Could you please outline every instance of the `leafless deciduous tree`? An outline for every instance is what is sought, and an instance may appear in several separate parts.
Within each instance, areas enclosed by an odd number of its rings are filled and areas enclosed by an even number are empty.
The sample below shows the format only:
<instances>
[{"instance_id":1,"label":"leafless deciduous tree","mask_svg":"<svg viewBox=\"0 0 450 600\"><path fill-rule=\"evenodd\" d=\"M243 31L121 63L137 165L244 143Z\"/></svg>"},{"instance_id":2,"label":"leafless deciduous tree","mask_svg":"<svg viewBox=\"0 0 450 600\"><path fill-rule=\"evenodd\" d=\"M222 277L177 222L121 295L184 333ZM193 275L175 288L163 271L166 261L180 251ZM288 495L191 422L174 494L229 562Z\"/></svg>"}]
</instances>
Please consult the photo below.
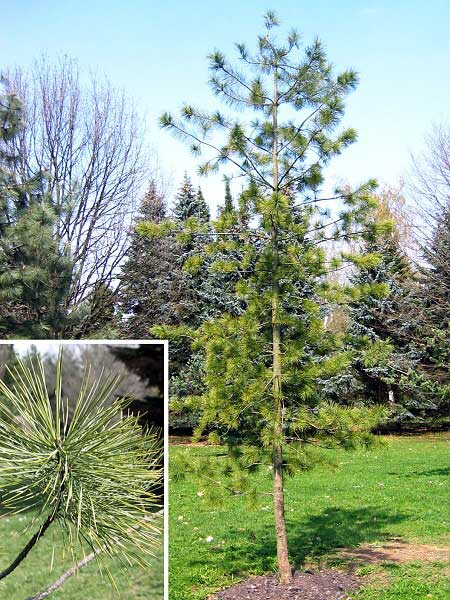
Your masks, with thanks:
<instances>
[{"instance_id":1,"label":"leafless deciduous tree","mask_svg":"<svg viewBox=\"0 0 450 600\"><path fill-rule=\"evenodd\" d=\"M450 210L450 123L435 124L425 140L425 148L423 152L412 157L412 171L408 187L415 204L418 216L422 225L418 232L422 240L427 240L434 230L439 219Z\"/></svg>"},{"instance_id":2,"label":"leafless deciduous tree","mask_svg":"<svg viewBox=\"0 0 450 600\"><path fill-rule=\"evenodd\" d=\"M148 172L149 161L144 148L144 126L133 105L122 91L115 89L107 79L92 74L84 80L76 62L68 57L63 57L53 64L43 57L28 71L17 67L5 73L10 91L16 92L25 102L27 126L16 142L22 159L17 168L24 180L40 170L48 175L50 189L58 215L56 234L62 246L69 244L76 269L76 273L67 306L79 305L99 283L109 284L114 280L115 272L126 251L130 219Z\"/></svg>"}]
</instances>

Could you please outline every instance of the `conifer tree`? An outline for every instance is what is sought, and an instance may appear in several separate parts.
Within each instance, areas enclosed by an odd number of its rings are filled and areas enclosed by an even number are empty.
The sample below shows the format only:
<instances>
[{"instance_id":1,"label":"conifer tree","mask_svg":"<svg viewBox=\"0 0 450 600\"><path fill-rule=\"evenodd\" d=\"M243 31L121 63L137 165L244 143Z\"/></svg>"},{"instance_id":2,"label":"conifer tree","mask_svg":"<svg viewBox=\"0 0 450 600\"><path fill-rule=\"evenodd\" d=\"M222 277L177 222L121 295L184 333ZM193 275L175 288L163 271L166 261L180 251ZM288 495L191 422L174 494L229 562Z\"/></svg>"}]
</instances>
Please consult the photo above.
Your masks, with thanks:
<instances>
[{"instance_id":1,"label":"conifer tree","mask_svg":"<svg viewBox=\"0 0 450 600\"><path fill-rule=\"evenodd\" d=\"M242 43L237 46L243 69L236 69L219 50L210 55L211 85L214 92L232 106L256 112L256 117L246 125L240 117L185 106L179 119L165 113L160 120L163 127L190 141L194 153L209 153L199 170L204 174L213 172L226 162L247 179L247 186L240 202L247 218L242 222L237 214L223 213L212 226L193 218L187 219L177 239L213 238L203 255L241 250L240 260L216 260L208 266L211 271L235 272L241 276L234 290L245 308L237 315L227 313L202 324L196 331L184 327L170 333L194 337L194 348L205 351L204 394L189 400L202 414L198 431L211 430L211 439L221 439L230 452L198 465L197 472L208 483L207 493L214 498L221 483L233 494L254 496L248 476L259 468L271 469L273 480L273 500L278 569L282 584L292 580L284 508L284 476L311 467L317 459L315 451L323 445L348 447L372 442L368 431L382 416L381 408L348 408L323 402L317 383L319 377L342 370L351 359L351 353L341 350L339 338L323 329L324 303L329 299L343 301L357 289L330 283L324 278L328 270L340 266L339 258L329 262L321 245L329 239L361 237L373 238L382 225L366 221L373 206L373 180L348 193L338 189L332 198L340 198L344 207L340 214L326 222L320 219L322 171L329 161L357 138L353 128L335 132L344 112L344 97L357 86L357 76L352 70L335 75L318 39L302 51L297 33L290 33L285 44L278 44L273 31L278 24L274 13L266 14L266 32L259 37L257 50L252 55ZM166 222L159 226L142 222L140 232L152 238L180 230L178 222ZM348 255L346 260L360 264L376 264L380 258L375 254ZM203 256L193 256L186 266L194 271L201 268ZM196 467L185 464L180 471ZM157 328L156 332L167 333L167 329Z\"/></svg>"},{"instance_id":2,"label":"conifer tree","mask_svg":"<svg viewBox=\"0 0 450 600\"><path fill-rule=\"evenodd\" d=\"M234 209L233 198L231 192L230 181L229 177L225 176L224 178L225 186L225 195L224 202L223 206L219 207L219 216L223 212L231 213Z\"/></svg>"},{"instance_id":3,"label":"conifer tree","mask_svg":"<svg viewBox=\"0 0 450 600\"><path fill-rule=\"evenodd\" d=\"M426 144L423 152L413 157L412 174L409 187L410 192L415 200L415 214L418 219L414 230L421 254L420 279L412 294L407 318L416 324L416 334L413 342L420 352L419 381L431 397L436 408L447 415L450 411L450 338L449 333L450 311L450 275L449 271L450 259L450 128L448 123L435 124L426 138Z\"/></svg>"},{"instance_id":4,"label":"conifer tree","mask_svg":"<svg viewBox=\"0 0 450 600\"><path fill-rule=\"evenodd\" d=\"M243 259L243 254L238 244L230 245L226 247L214 247L210 246L211 238L202 237L201 240L209 256L204 256L201 267L195 275L196 287L200 304L200 310L199 323L218 317L225 313L237 315L243 311L243 305L240 299L236 297L235 286L243 276L236 268L227 269L215 269L214 265L220 264L224 265L228 262L233 266ZM238 235L245 227L242 220L242 215L238 207L235 207L231 193L229 178L225 177L225 192L223 205L218 208L218 215L229 219L229 228L228 233ZM201 249L196 249L192 255L201 255Z\"/></svg>"},{"instance_id":5,"label":"conifer tree","mask_svg":"<svg viewBox=\"0 0 450 600\"><path fill-rule=\"evenodd\" d=\"M203 252L207 238L198 239L179 240L175 247L176 251L177 268L181 271L183 279L182 287L185 301L189 311L184 314L183 319L178 324L189 327L198 327L204 318L207 308L204 289L208 273L206 264L199 267L196 273L189 273L183 266L198 254ZM203 371L203 361L200 353L192 350L190 343L187 339L172 340L171 347L172 364L170 386L171 394L183 398L194 393L199 393L202 388L201 378ZM183 182L175 200L172 212L181 225L192 218L204 223L208 223L210 219L210 210L200 187L195 191L190 178L185 174ZM176 418L181 427L196 424L196 417L189 413L182 407ZM219 295L221 291L215 290Z\"/></svg>"},{"instance_id":6,"label":"conifer tree","mask_svg":"<svg viewBox=\"0 0 450 600\"><path fill-rule=\"evenodd\" d=\"M450 199L448 205L442 208L441 212L438 216L429 245L423 248L423 255L429 267L424 271L425 277L425 282L424 289L426 290L429 300L426 312L428 322L433 324L438 327L448 328L450 320L450 303L449 299L450 293Z\"/></svg>"},{"instance_id":7,"label":"conifer tree","mask_svg":"<svg viewBox=\"0 0 450 600\"><path fill-rule=\"evenodd\" d=\"M400 416L410 414L408 410L417 404L416 392L413 385L408 385L406 375L416 366L418 354L410 342L414 332L414 323L404 314L410 299L411 288L418 279L409 259L402 248L400 236L401 223L397 223L392 230L374 239L361 242L365 253L378 253L380 260L376 265L361 265L350 277L350 282L362 289L366 286L370 286L371 292L353 300L349 306L348 315L349 319L348 332L350 346L358 351L352 366L352 372L356 377L356 400L365 402L386 403L395 404ZM378 206L373 218L391 219L395 223L394 208L389 201L392 194L389 190L377 196ZM345 376L334 381L336 388L335 393L343 397Z\"/></svg>"},{"instance_id":8,"label":"conifer tree","mask_svg":"<svg viewBox=\"0 0 450 600\"><path fill-rule=\"evenodd\" d=\"M177 195L173 211L175 217L181 221L184 221L191 217L195 217L201 221L208 221L210 217L209 209L200 187L196 192L189 177L185 174L182 185Z\"/></svg>"},{"instance_id":9,"label":"conifer tree","mask_svg":"<svg viewBox=\"0 0 450 600\"><path fill-rule=\"evenodd\" d=\"M20 157L14 153L12 142L24 126L22 102L13 94L0 95L0 303L0 336L5 337L57 337L67 318L65 303L72 278L73 267L68 250L59 248L54 236L56 214L50 194L46 190L46 174L38 173L26 183L18 183L16 176L16 167Z\"/></svg>"},{"instance_id":10,"label":"conifer tree","mask_svg":"<svg viewBox=\"0 0 450 600\"><path fill-rule=\"evenodd\" d=\"M427 381L433 384L429 390L432 395L435 406L442 414L449 415L450 411L450 263L450 203L441 207L440 213L437 217L429 245L423 247L423 256L428 265L421 269L423 278L420 286L420 290L414 299L417 327L416 342L421 354L420 369L425 378L425 389Z\"/></svg>"},{"instance_id":11,"label":"conifer tree","mask_svg":"<svg viewBox=\"0 0 450 600\"><path fill-rule=\"evenodd\" d=\"M119 310L123 316L119 327L121 335L126 338L135 339L148 338L151 327L158 324L178 325L187 321L192 313L193 293L188 281L188 276L181 269L179 244L167 237L157 241L149 240L134 232L132 238L126 262L121 272L118 299ZM158 190L153 181L143 200L136 220L137 224L144 221L159 224L167 217L167 206L163 196ZM184 201L191 192L186 180Z\"/></svg>"}]
</instances>

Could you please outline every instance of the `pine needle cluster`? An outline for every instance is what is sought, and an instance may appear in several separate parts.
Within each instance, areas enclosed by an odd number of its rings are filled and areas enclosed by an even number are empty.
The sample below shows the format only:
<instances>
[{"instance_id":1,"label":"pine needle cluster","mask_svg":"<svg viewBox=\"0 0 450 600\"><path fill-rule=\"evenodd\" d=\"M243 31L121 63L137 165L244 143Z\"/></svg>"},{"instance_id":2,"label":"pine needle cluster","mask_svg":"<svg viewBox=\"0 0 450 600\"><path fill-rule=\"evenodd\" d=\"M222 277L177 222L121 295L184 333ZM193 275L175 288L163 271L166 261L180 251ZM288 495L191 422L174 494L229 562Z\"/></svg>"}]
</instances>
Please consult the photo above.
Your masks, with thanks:
<instances>
[{"instance_id":1,"label":"pine needle cluster","mask_svg":"<svg viewBox=\"0 0 450 600\"><path fill-rule=\"evenodd\" d=\"M62 396L62 351L59 356L54 390L47 389L43 361L21 361L10 371L8 384L0 381L1 404L0 411L0 501L3 509L11 513L32 510L34 515L26 530L41 524L32 539L34 545L52 524L58 524L65 541L64 545L75 561L82 545L101 555L116 556L125 565L134 562L145 565L160 540L159 524L148 518L159 503L154 491L161 478L159 462L161 449L156 434L150 431L143 432L136 416L124 414L129 400L113 397L119 378L103 377L93 380L87 367L73 412L69 410L69 399ZM31 550L31 545L20 560Z\"/></svg>"}]
</instances>

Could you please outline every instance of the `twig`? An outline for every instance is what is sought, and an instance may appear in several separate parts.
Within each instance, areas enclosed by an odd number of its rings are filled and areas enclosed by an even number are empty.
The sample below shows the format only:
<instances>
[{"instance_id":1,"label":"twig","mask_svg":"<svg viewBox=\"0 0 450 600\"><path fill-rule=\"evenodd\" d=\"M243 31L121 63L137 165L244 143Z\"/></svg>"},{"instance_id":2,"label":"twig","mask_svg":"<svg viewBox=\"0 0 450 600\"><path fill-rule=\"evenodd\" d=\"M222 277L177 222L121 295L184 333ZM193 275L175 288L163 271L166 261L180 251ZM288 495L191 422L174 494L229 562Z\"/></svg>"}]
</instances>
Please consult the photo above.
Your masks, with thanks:
<instances>
[{"instance_id":1,"label":"twig","mask_svg":"<svg viewBox=\"0 0 450 600\"><path fill-rule=\"evenodd\" d=\"M64 573L49 586L46 589L31 597L27 598L27 600L41 600L48 597L52 593L59 588L72 576L92 561L96 556L102 552L103 548L100 548L92 552L79 561L73 566Z\"/></svg>"},{"instance_id":2,"label":"twig","mask_svg":"<svg viewBox=\"0 0 450 600\"><path fill-rule=\"evenodd\" d=\"M53 511L48 516L44 523L39 528L29 541L19 553L13 561L7 568L0 572L0 580L4 578L17 568L17 567L26 557L39 540L45 533L55 519L61 502L61 498L62 488L56 505Z\"/></svg>"},{"instance_id":3,"label":"twig","mask_svg":"<svg viewBox=\"0 0 450 600\"><path fill-rule=\"evenodd\" d=\"M64 573L44 590L33 596L27 598L26 600L42 600L46 598L51 594L58 589L71 577L91 562L99 554L104 551L105 547L103 546L89 554L79 561ZM144 519L144 521L151 521L164 514L162 509L154 514ZM134 528L129 528L130 530Z\"/></svg>"}]
</instances>

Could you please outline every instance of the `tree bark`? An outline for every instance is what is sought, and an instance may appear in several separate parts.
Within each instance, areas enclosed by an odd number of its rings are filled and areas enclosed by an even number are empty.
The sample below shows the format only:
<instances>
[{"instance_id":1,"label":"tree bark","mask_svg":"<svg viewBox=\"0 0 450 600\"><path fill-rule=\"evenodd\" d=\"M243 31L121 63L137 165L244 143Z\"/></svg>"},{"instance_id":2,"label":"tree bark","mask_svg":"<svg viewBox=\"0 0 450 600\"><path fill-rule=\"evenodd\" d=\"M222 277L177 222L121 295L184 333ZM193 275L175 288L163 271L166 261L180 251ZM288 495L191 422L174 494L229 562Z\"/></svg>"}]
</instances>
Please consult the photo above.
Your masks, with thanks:
<instances>
[{"instance_id":1,"label":"tree bark","mask_svg":"<svg viewBox=\"0 0 450 600\"><path fill-rule=\"evenodd\" d=\"M289 560L287 536L284 506L283 471L283 467L282 450L280 446L274 448L274 480L273 485L274 511L276 535L277 547L277 559L280 582L287 585L292 579L292 570Z\"/></svg>"},{"instance_id":2,"label":"tree bark","mask_svg":"<svg viewBox=\"0 0 450 600\"><path fill-rule=\"evenodd\" d=\"M273 264L272 293L272 311L273 393L275 417L273 453L273 469L274 473L273 488L274 513L276 534L277 552L277 558L280 582L287 585L292 579L292 573L289 558L284 506L283 469L283 452L281 439L283 434L282 386L281 343L281 328L278 320L280 299L279 275L278 225L275 221L272 232ZM275 65L274 74L273 125L273 181L274 195L278 193L278 146L277 123L278 97L278 83L277 68Z\"/></svg>"}]
</instances>

